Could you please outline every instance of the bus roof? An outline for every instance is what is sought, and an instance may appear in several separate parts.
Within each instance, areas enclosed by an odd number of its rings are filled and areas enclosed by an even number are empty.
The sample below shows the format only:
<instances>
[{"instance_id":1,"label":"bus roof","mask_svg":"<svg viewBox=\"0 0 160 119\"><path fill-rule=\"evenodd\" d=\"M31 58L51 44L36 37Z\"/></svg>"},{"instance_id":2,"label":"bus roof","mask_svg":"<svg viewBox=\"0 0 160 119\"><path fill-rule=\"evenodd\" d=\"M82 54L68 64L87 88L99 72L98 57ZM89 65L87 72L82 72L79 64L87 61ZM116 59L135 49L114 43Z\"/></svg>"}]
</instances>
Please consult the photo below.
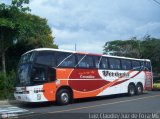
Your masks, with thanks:
<instances>
[{"instance_id":1,"label":"bus roof","mask_svg":"<svg viewBox=\"0 0 160 119\"><path fill-rule=\"evenodd\" d=\"M88 53L84 52L72 51L60 49L48 48L36 48L38 49L34 49L27 52L23 54L23 55L33 51L54 51L65 52L72 53L85 54L99 56L109 57L114 58L118 58L125 59L134 60L147 61L151 61L148 59L140 59L127 57L117 56L108 55L100 54Z\"/></svg>"}]
</instances>

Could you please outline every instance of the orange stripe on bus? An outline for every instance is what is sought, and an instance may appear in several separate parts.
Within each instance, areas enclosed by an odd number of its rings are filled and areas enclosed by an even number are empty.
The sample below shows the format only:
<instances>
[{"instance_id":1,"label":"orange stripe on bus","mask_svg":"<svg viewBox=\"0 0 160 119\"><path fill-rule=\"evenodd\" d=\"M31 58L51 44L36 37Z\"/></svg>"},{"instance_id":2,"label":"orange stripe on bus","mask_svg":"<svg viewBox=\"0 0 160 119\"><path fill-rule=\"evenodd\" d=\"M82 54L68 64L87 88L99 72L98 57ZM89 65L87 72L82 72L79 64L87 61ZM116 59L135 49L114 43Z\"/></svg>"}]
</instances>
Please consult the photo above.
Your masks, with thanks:
<instances>
[{"instance_id":1,"label":"orange stripe on bus","mask_svg":"<svg viewBox=\"0 0 160 119\"><path fill-rule=\"evenodd\" d=\"M66 69L62 68L57 68L56 71L56 78L59 79L68 79L69 77L69 76L73 70L72 68L64 68Z\"/></svg>"}]
</instances>

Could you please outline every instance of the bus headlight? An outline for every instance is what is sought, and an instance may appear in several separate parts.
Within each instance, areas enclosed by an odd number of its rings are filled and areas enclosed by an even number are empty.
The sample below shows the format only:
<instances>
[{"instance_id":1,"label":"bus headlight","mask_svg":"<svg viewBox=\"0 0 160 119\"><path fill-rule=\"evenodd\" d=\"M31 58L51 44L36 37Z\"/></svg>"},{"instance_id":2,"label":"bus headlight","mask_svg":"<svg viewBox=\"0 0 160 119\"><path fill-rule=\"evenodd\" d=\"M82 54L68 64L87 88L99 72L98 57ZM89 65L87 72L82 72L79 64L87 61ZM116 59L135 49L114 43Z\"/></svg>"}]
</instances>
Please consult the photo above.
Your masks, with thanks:
<instances>
[{"instance_id":1,"label":"bus headlight","mask_svg":"<svg viewBox=\"0 0 160 119\"><path fill-rule=\"evenodd\" d=\"M60 83L60 81L58 80L56 80L56 85L59 85Z\"/></svg>"}]
</instances>

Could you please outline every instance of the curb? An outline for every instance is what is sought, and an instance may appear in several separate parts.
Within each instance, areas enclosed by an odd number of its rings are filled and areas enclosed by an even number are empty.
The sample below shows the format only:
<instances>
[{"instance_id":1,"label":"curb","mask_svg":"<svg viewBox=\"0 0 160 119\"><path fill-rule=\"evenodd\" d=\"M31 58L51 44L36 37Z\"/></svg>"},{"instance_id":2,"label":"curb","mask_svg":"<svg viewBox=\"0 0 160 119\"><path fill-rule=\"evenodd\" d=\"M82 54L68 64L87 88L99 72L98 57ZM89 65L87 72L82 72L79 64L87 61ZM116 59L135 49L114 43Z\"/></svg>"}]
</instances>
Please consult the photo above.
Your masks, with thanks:
<instances>
[{"instance_id":1,"label":"curb","mask_svg":"<svg viewBox=\"0 0 160 119\"><path fill-rule=\"evenodd\" d=\"M19 102L15 100L0 100L0 105L5 105L18 104Z\"/></svg>"}]
</instances>

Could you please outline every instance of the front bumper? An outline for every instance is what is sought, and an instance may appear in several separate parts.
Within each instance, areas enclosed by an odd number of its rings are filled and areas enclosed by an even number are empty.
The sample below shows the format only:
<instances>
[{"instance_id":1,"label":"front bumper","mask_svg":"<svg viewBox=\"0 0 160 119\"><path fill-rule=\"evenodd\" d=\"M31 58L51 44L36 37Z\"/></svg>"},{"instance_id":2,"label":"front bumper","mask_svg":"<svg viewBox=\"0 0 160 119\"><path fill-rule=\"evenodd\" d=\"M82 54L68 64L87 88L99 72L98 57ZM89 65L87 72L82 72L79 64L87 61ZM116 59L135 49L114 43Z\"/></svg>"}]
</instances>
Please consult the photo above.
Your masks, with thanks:
<instances>
[{"instance_id":1,"label":"front bumper","mask_svg":"<svg viewBox=\"0 0 160 119\"><path fill-rule=\"evenodd\" d=\"M38 85L40 86L35 86L21 87L16 87L16 89L14 93L14 96L16 100L24 102L41 102L48 101L44 96L44 94L42 90L42 88L43 90L42 85Z\"/></svg>"}]
</instances>

